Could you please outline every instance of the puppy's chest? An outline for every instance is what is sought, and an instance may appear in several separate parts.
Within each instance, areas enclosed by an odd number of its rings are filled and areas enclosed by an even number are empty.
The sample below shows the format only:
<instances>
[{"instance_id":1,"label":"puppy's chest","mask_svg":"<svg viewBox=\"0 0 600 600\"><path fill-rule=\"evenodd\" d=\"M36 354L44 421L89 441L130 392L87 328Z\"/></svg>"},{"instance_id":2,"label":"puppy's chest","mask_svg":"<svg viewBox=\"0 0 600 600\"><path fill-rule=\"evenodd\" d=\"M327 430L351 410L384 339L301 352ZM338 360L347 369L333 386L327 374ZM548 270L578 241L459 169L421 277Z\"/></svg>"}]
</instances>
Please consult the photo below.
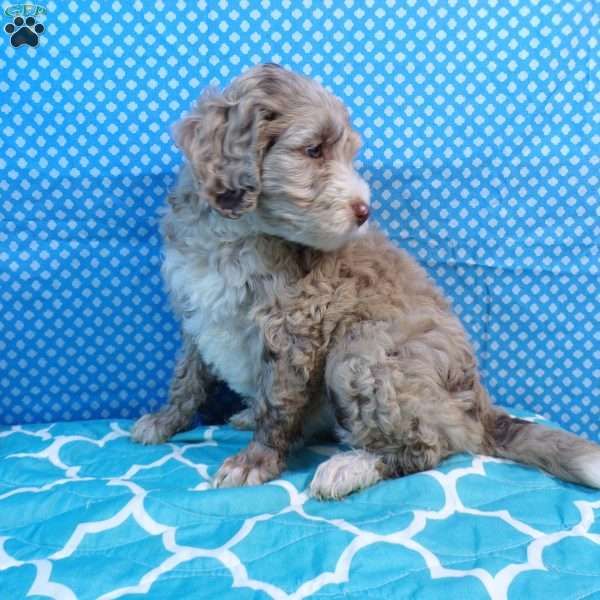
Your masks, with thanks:
<instances>
[{"instance_id":1,"label":"puppy's chest","mask_svg":"<svg viewBox=\"0 0 600 600\"><path fill-rule=\"evenodd\" d=\"M264 277L229 257L227 261L214 260L215 256L183 256L179 252L167 250L163 271L178 311L182 319L183 330L194 342L204 361L218 378L224 381L235 391L243 396L252 398L256 395L263 349L263 342L260 329L250 316L251 309L258 304L265 302Z\"/></svg>"}]
</instances>

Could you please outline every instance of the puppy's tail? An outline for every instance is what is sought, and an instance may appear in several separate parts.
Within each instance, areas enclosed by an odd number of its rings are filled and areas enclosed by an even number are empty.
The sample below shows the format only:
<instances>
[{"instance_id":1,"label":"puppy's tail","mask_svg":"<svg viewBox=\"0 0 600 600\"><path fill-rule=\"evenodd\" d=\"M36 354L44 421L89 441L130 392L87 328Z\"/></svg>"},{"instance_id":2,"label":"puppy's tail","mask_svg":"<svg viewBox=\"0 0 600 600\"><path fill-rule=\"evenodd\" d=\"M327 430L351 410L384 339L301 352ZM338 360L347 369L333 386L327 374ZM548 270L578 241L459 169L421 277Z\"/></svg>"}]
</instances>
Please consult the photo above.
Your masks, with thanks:
<instances>
[{"instance_id":1,"label":"puppy's tail","mask_svg":"<svg viewBox=\"0 0 600 600\"><path fill-rule=\"evenodd\" d=\"M489 454L536 466L564 480L600 489L600 446L567 432L517 418L512 417L495 406L487 417L485 424Z\"/></svg>"}]
</instances>

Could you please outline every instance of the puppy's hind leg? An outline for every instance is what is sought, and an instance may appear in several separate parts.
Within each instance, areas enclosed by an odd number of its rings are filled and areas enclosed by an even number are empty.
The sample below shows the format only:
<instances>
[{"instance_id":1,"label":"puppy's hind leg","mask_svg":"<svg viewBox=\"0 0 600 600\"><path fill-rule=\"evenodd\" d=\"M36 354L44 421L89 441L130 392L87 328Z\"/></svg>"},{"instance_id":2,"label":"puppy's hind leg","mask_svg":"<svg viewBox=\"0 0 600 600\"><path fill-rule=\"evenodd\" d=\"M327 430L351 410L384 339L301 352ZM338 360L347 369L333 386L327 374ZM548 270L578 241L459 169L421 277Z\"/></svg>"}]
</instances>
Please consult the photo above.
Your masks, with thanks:
<instances>
[{"instance_id":1,"label":"puppy's hind leg","mask_svg":"<svg viewBox=\"0 0 600 600\"><path fill-rule=\"evenodd\" d=\"M169 403L158 412L144 415L133 426L131 436L134 441L144 444L159 444L165 442L178 432L186 430L192 425L198 410L206 399L207 389L213 380L195 348L188 342L185 347L185 352L176 365L174 377L171 383Z\"/></svg>"},{"instance_id":2,"label":"puppy's hind leg","mask_svg":"<svg viewBox=\"0 0 600 600\"><path fill-rule=\"evenodd\" d=\"M248 407L236 413L229 418L229 424L236 429L244 431L254 431L256 427L256 421L253 409Z\"/></svg>"},{"instance_id":3,"label":"puppy's hind leg","mask_svg":"<svg viewBox=\"0 0 600 600\"><path fill-rule=\"evenodd\" d=\"M311 493L320 498L339 498L385 479L406 475L433 468L449 453L449 444L437 425L436 418L452 420L455 411L447 402L448 393L436 383L436 370L427 357L422 359L418 354L423 345L421 338L413 345L401 337L393 323L366 322L357 325L332 347L327 359L325 379L336 414L338 434L342 440L358 450L335 456L320 466L311 485Z\"/></svg>"},{"instance_id":4,"label":"puppy's hind leg","mask_svg":"<svg viewBox=\"0 0 600 600\"><path fill-rule=\"evenodd\" d=\"M311 483L310 490L311 495L322 500L343 498L351 493L371 486L385 478L385 465L379 455L363 450L353 450L334 455L319 466Z\"/></svg>"}]
</instances>

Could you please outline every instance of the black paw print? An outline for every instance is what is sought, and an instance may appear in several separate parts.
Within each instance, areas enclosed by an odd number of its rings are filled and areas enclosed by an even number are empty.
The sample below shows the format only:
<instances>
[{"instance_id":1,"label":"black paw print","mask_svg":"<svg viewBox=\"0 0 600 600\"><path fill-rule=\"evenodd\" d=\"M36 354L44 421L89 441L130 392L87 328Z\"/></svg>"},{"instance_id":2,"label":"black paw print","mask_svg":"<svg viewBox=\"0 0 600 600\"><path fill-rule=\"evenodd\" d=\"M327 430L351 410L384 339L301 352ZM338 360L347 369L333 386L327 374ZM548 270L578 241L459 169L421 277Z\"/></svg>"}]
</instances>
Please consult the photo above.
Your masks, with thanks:
<instances>
[{"instance_id":1,"label":"black paw print","mask_svg":"<svg viewBox=\"0 0 600 600\"><path fill-rule=\"evenodd\" d=\"M12 22L4 26L4 31L11 35L10 42L12 46L16 48L24 44L34 47L38 45L39 41L39 37L45 30L44 25L37 23L35 18L30 16L25 19L17 15Z\"/></svg>"}]
</instances>

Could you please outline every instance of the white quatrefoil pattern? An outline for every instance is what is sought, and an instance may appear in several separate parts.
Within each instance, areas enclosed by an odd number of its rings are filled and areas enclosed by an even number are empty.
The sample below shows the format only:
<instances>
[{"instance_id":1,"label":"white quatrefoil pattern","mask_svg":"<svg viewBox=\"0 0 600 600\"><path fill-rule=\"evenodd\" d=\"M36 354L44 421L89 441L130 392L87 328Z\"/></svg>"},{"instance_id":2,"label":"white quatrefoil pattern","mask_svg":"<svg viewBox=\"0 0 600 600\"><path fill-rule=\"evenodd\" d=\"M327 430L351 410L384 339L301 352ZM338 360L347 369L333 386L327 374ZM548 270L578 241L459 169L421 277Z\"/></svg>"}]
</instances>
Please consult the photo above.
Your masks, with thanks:
<instances>
[{"instance_id":1,"label":"white quatrefoil pattern","mask_svg":"<svg viewBox=\"0 0 600 600\"><path fill-rule=\"evenodd\" d=\"M475 343L486 385L497 403L543 414L576 433L599 440L600 342L598 335L599 257L599 5L591 0L269 0L49 2L36 5L2 3L0 45L0 422L7 425L99 418L133 418L164 403L179 340L160 277L160 242L156 217L182 160L170 137L170 128L208 84L224 85L244 69L257 62L276 62L322 81L349 106L354 126L365 140L357 165L371 185L375 218L398 244L411 251L449 295ZM11 44L17 11L37 8L36 21L45 27L36 46Z\"/></svg>"},{"instance_id":2,"label":"white quatrefoil pattern","mask_svg":"<svg viewBox=\"0 0 600 600\"><path fill-rule=\"evenodd\" d=\"M251 435L223 427L201 427L176 437L172 443L148 448L133 443L127 435L132 422L107 420L0 428L0 586L2 599L47 598L58 600L113 600L117 598L231 600L386 600L410 598L456 600L590 599L600 597L600 492L559 481L533 469L491 458L457 455L431 471L382 483L339 502L320 502L308 497L306 489L318 463L337 450L334 446L311 447L293 455L283 478L262 486L237 489L211 489L209 480L224 458L247 444Z\"/></svg>"}]
</instances>

